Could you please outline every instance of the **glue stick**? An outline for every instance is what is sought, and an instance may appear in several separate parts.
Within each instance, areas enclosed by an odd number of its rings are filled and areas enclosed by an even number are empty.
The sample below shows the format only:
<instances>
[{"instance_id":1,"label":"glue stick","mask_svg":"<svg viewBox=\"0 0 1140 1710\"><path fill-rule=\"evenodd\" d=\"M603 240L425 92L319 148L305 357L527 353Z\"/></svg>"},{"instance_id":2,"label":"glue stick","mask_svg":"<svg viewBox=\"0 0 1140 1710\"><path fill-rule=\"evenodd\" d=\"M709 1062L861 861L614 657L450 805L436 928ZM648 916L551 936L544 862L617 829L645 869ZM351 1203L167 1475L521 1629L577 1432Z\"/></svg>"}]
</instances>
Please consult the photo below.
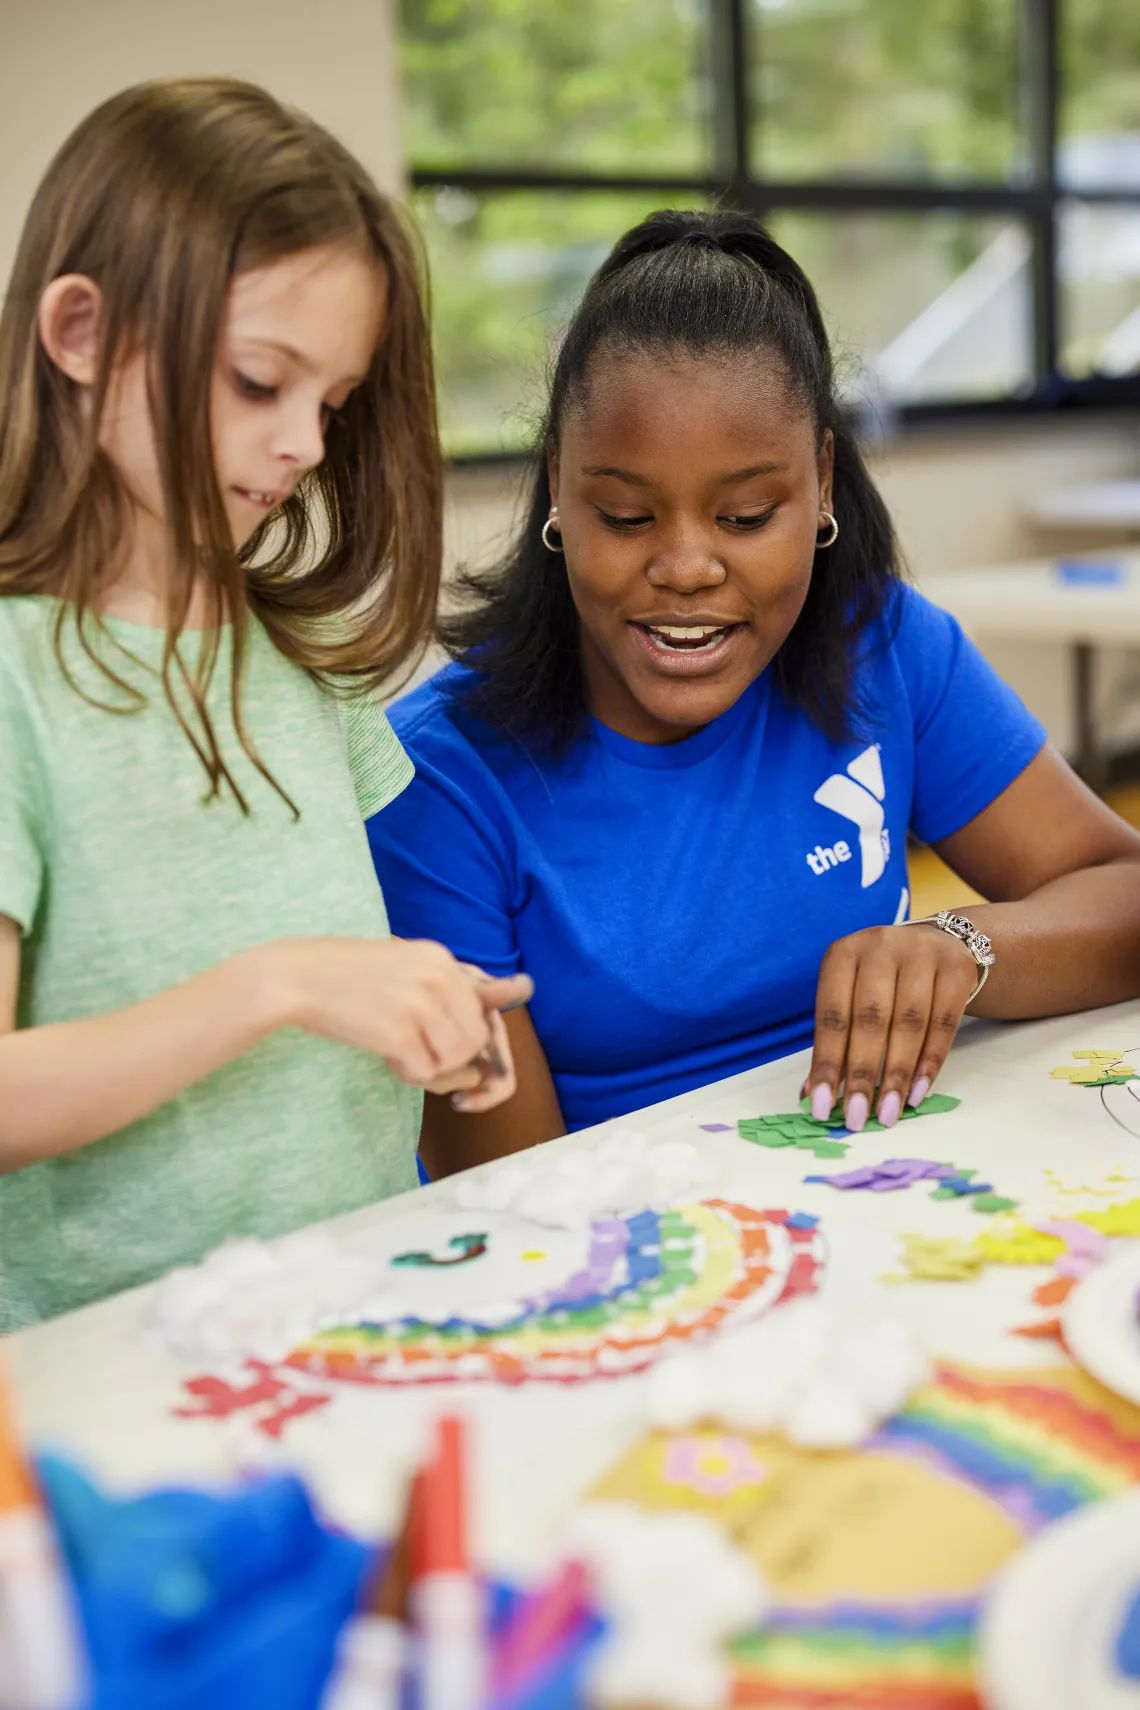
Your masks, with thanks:
<instances>
[{"instance_id":1,"label":"glue stick","mask_svg":"<svg viewBox=\"0 0 1140 1710\"><path fill-rule=\"evenodd\" d=\"M411 1607L416 1630L416 1681L418 1710L480 1710L488 1681L486 1619L482 1590L470 1566L467 1532L467 1491L464 1428L459 1418L447 1417L439 1420L435 1455L424 1470L416 1504Z\"/></svg>"},{"instance_id":2,"label":"glue stick","mask_svg":"<svg viewBox=\"0 0 1140 1710\"><path fill-rule=\"evenodd\" d=\"M70 1592L33 1476L21 1452L11 1417L3 1375L0 1371L0 1710L75 1710L86 1699L86 1672L78 1623Z\"/></svg>"}]
</instances>

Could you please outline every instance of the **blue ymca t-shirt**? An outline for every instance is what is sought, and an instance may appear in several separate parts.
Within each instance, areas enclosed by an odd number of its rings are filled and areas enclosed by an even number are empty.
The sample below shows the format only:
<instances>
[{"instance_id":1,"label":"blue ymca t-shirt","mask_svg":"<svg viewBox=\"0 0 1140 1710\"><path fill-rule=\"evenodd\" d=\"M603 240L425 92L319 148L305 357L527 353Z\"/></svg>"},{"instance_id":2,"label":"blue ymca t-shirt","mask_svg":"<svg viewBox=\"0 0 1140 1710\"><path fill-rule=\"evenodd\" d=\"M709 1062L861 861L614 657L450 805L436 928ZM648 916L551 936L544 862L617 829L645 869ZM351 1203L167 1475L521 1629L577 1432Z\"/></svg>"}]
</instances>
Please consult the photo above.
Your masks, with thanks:
<instances>
[{"instance_id":1,"label":"blue ymca t-shirt","mask_svg":"<svg viewBox=\"0 0 1140 1710\"><path fill-rule=\"evenodd\" d=\"M646 745L594 721L572 754L557 762L521 747L462 710L448 693L467 669L453 664L390 709L391 723L416 765L413 783L367 825L394 933L440 940L457 956L499 976L526 969L537 985L531 1010L569 1129L581 1128L744 1070L810 1044L820 959L837 937L907 917L906 832L935 844L972 820L1019 775L1045 742L1045 732L946 614L900 584L885 615L863 638L857 681L862 711L852 740L833 744L762 675L730 710L696 734L674 745Z\"/></svg>"}]
</instances>

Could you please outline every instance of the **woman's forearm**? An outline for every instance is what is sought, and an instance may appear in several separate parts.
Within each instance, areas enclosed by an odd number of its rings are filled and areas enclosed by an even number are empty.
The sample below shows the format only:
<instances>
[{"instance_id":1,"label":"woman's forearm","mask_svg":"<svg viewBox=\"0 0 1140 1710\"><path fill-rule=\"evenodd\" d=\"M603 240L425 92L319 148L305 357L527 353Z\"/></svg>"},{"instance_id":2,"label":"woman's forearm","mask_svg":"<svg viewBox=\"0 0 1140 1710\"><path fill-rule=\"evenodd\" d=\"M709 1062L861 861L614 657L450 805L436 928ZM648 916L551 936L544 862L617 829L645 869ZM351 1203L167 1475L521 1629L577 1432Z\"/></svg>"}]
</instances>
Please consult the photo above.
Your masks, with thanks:
<instances>
[{"instance_id":1,"label":"woman's forearm","mask_svg":"<svg viewBox=\"0 0 1140 1710\"><path fill-rule=\"evenodd\" d=\"M273 978L273 945L248 951L150 999L104 1016L0 1033L0 1173L6 1173L43 1158L75 1150L129 1125L243 1053L289 1019L283 1011L283 983Z\"/></svg>"},{"instance_id":2,"label":"woman's forearm","mask_svg":"<svg viewBox=\"0 0 1140 1710\"><path fill-rule=\"evenodd\" d=\"M1055 878L1019 901L971 906L963 912L992 939L997 960L985 987L970 1007L970 1013L1001 1019L1030 1018L1102 1006L1140 996L1140 862L1124 857Z\"/></svg>"}]
</instances>

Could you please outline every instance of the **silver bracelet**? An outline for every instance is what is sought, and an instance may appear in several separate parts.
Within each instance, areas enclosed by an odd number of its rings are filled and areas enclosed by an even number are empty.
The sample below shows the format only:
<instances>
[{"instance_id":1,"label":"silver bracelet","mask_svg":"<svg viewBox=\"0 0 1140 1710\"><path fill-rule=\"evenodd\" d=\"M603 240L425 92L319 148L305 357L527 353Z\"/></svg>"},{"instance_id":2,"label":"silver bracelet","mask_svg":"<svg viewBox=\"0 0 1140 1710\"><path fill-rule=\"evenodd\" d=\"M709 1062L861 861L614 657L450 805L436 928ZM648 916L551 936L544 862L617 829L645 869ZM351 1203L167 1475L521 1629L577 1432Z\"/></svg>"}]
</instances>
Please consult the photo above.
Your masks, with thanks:
<instances>
[{"instance_id":1,"label":"silver bracelet","mask_svg":"<svg viewBox=\"0 0 1140 1710\"><path fill-rule=\"evenodd\" d=\"M966 1003L967 1008L980 993L996 960L989 937L975 928L972 922L965 916L942 910L938 914L911 920L904 923L908 925L931 924L962 942L972 955L977 966L980 970L980 976Z\"/></svg>"}]
</instances>

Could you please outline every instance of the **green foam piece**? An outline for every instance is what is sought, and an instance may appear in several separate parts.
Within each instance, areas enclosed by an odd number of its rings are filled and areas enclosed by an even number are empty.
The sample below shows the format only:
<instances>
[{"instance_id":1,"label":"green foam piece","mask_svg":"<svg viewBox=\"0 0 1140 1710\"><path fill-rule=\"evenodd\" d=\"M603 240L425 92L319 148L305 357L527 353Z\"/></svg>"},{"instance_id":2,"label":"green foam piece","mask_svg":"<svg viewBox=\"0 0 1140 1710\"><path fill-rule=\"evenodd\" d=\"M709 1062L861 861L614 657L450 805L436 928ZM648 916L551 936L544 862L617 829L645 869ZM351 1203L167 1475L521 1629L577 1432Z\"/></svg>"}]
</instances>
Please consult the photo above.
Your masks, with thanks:
<instances>
[{"instance_id":1,"label":"green foam piece","mask_svg":"<svg viewBox=\"0 0 1140 1710\"><path fill-rule=\"evenodd\" d=\"M946 1187L940 1187L931 1193L929 1197L933 1200L949 1200L961 1197L953 1189Z\"/></svg>"},{"instance_id":2,"label":"green foam piece","mask_svg":"<svg viewBox=\"0 0 1140 1710\"><path fill-rule=\"evenodd\" d=\"M979 1194L971 1197L970 1202L975 1211L986 1213L995 1213L1012 1211L1017 1208L1020 1202L1015 1199L995 1194Z\"/></svg>"},{"instance_id":3,"label":"green foam piece","mask_svg":"<svg viewBox=\"0 0 1140 1710\"><path fill-rule=\"evenodd\" d=\"M930 1093L917 1108L905 1104L900 1114L900 1120L909 1120L921 1116L947 1113L960 1105L960 1099L942 1093ZM800 1119L809 1122L817 1129L846 1127L842 1101L837 1101L827 1119L816 1119L810 1113L810 1101L805 1097L800 1104ZM873 1114L865 1124L863 1132L885 1132L883 1125Z\"/></svg>"},{"instance_id":4,"label":"green foam piece","mask_svg":"<svg viewBox=\"0 0 1140 1710\"><path fill-rule=\"evenodd\" d=\"M1094 1081L1075 1083L1080 1086L1095 1088L1113 1085L1121 1085L1139 1078L1134 1072L1121 1075L1113 1074L1107 1074Z\"/></svg>"}]
</instances>

